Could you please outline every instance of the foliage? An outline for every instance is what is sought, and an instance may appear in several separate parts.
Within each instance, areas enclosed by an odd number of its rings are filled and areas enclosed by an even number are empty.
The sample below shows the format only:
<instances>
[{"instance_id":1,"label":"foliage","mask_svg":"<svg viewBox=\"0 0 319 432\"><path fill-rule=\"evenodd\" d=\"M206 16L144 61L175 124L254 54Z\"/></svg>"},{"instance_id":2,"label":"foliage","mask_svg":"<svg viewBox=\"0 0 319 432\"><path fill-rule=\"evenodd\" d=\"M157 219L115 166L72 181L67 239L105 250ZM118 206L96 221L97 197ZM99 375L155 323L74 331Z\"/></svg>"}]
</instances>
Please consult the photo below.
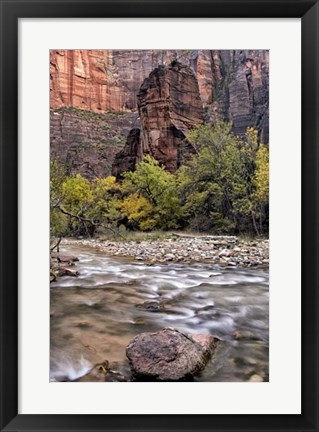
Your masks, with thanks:
<instances>
[{"instance_id":1,"label":"foliage","mask_svg":"<svg viewBox=\"0 0 319 432\"><path fill-rule=\"evenodd\" d=\"M262 167L267 148L263 145L263 153L259 156L259 195L254 194L258 180L255 174L256 164L256 156L259 152L257 131L251 128L247 129L245 140L236 136L232 132L230 123L217 122L213 129L210 125L198 125L187 135L187 139L197 148L197 152L186 165L180 169L178 173L180 192L183 204L183 209L188 219L193 221L204 216L211 220L211 228L215 233L240 232L253 228L259 235L260 231L255 225L254 221L257 197L263 193L268 181Z\"/></svg>"},{"instance_id":2,"label":"foliage","mask_svg":"<svg viewBox=\"0 0 319 432\"><path fill-rule=\"evenodd\" d=\"M182 214L177 188L176 177L172 174L166 171L164 167L160 166L159 162L149 155L148 155L138 164L135 172L128 172L124 174L124 179L122 187L123 192L130 194L138 194L138 196L143 197L152 205L153 210L150 214L150 219L149 223L151 227L149 229L154 228L169 229L178 227ZM144 229L146 229L147 221L144 221Z\"/></svg>"},{"instance_id":3,"label":"foliage","mask_svg":"<svg viewBox=\"0 0 319 432\"><path fill-rule=\"evenodd\" d=\"M61 173L61 167L57 168L59 166L57 161L53 161L51 172L51 236L62 236L75 234L80 235L93 235L98 226L110 224L119 217L117 193L118 195L120 188L116 181L115 177L110 177L97 179L90 181L78 174L68 177L64 175L59 176Z\"/></svg>"},{"instance_id":4,"label":"foliage","mask_svg":"<svg viewBox=\"0 0 319 432\"><path fill-rule=\"evenodd\" d=\"M268 225L269 199L269 152L267 146L261 145L258 150L256 156L256 168L253 179L253 184L255 189L253 194L254 204L254 218L259 218L259 229L257 226L256 220L254 220L254 224L256 232L261 233L263 230L263 226L264 224Z\"/></svg>"},{"instance_id":5,"label":"foliage","mask_svg":"<svg viewBox=\"0 0 319 432\"><path fill-rule=\"evenodd\" d=\"M68 235L93 235L100 226L109 229L119 226L129 229L145 231L166 230L186 227L199 231L210 231L214 233L252 233L259 234L268 231L269 170L269 159L268 146L259 144L257 131L252 128L248 128L244 137L238 137L232 131L231 123L217 122L213 127L207 124L195 126L186 137L196 150L192 157L174 174L167 172L163 166L150 155L146 155L133 172L125 172L122 183L117 183L115 177L98 178L89 180L77 174L68 177L63 166L55 160L51 164L50 192L51 198L51 235L57 237Z\"/></svg>"},{"instance_id":6,"label":"foliage","mask_svg":"<svg viewBox=\"0 0 319 432\"><path fill-rule=\"evenodd\" d=\"M62 185L66 178L66 172L64 166L57 160L52 160L50 164L50 237L61 237L65 235L67 231L68 221L65 215L59 211L58 207L62 200Z\"/></svg>"},{"instance_id":7,"label":"foliage","mask_svg":"<svg viewBox=\"0 0 319 432\"><path fill-rule=\"evenodd\" d=\"M95 179L92 183L93 200L92 207L88 215L98 222L106 221L107 222L112 222L118 219L120 215L118 210L119 200L118 196L120 192L120 186L116 182L116 178L112 176L108 176L110 177Z\"/></svg>"},{"instance_id":8,"label":"foliage","mask_svg":"<svg viewBox=\"0 0 319 432\"><path fill-rule=\"evenodd\" d=\"M256 157L256 170L254 176L255 196L256 202L260 205L267 205L269 198L269 154L268 149L265 145L261 145L257 152Z\"/></svg>"},{"instance_id":9,"label":"foliage","mask_svg":"<svg viewBox=\"0 0 319 432\"><path fill-rule=\"evenodd\" d=\"M128 196L121 202L119 206L121 210L123 215L126 216L129 222L133 222L139 228L143 231L151 230L155 228L157 223L157 219L154 206L144 197L139 195L138 193L133 193Z\"/></svg>"},{"instance_id":10,"label":"foliage","mask_svg":"<svg viewBox=\"0 0 319 432\"><path fill-rule=\"evenodd\" d=\"M61 199L62 189L63 182L67 179L65 167L61 164L60 160L54 159L50 161L50 200L52 205L55 205Z\"/></svg>"},{"instance_id":11,"label":"foliage","mask_svg":"<svg viewBox=\"0 0 319 432\"><path fill-rule=\"evenodd\" d=\"M50 212L50 236L53 237L62 237L67 234L68 224L68 219L66 215L60 212L58 208L52 208Z\"/></svg>"},{"instance_id":12,"label":"foliage","mask_svg":"<svg viewBox=\"0 0 319 432\"><path fill-rule=\"evenodd\" d=\"M93 195L90 182L79 174L77 174L66 179L62 186L62 190L63 202L64 206L68 209L68 211L77 213L85 211L90 205L93 201Z\"/></svg>"}]
</instances>

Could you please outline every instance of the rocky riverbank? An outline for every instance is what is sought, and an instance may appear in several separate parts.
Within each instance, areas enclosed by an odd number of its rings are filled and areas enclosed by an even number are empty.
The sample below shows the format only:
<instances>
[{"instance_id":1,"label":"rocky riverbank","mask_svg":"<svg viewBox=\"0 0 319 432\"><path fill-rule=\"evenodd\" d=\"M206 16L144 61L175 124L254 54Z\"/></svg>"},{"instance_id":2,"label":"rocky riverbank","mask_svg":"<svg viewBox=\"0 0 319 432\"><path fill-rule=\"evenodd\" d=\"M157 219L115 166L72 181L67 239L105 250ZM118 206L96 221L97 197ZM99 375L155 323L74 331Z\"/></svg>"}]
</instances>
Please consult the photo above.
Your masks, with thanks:
<instances>
[{"instance_id":1,"label":"rocky riverbank","mask_svg":"<svg viewBox=\"0 0 319 432\"><path fill-rule=\"evenodd\" d=\"M122 256L131 257L137 260L146 262L151 265L156 263L173 262L191 263L194 262L206 262L228 266L234 266L255 267L260 266L265 267L269 267L269 241L264 239L262 240L245 240L232 236L197 236L178 234L174 234L166 239L156 239L128 241L114 241L95 239L64 239L62 244L70 244L91 247L104 252L107 256Z\"/></svg>"}]
</instances>

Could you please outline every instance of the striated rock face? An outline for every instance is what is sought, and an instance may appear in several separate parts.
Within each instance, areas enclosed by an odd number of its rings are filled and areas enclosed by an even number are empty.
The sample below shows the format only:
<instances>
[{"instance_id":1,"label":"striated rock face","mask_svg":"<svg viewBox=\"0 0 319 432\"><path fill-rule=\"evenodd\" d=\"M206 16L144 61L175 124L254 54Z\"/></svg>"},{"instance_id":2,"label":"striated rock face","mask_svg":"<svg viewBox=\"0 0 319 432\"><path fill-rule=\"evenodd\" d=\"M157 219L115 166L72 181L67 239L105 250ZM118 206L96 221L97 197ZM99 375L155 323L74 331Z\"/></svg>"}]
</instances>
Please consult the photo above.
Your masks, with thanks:
<instances>
[{"instance_id":1,"label":"striated rock face","mask_svg":"<svg viewBox=\"0 0 319 432\"><path fill-rule=\"evenodd\" d=\"M186 133L197 124L203 123L204 115L197 82L195 76L189 67L181 65L181 63L174 61L168 66L161 66L155 69L144 81L140 89L138 96L138 106L141 123L141 146L144 153L149 153L156 159L165 166L167 170L173 172L178 168L179 164L178 154L180 145L185 138Z\"/></svg>"},{"instance_id":2,"label":"striated rock face","mask_svg":"<svg viewBox=\"0 0 319 432\"><path fill-rule=\"evenodd\" d=\"M113 174L119 177L122 172L134 169L137 162L141 160L144 154L150 154L162 164L171 172L175 171L179 166L186 133L197 124L203 123L204 115L197 82L194 74L190 68L174 60L169 66L160 66L152 71L149 77L145 79L138 94L138 104L141 126L140 134L132 130L129 136L125 148L117 154L113 166Z\"/></svg>"},{"instance_id":3,"label":"striated rock face","mask_svg":"<svg viewBox=\"0 0 319 432\"><path fill-rule=\"evenodd\" d=\"M212 103L209 110L209 119L213 124L216 119L227 120L231 120L233 124L233 129L236 134L244 134L248 126L252 126L258 129L261 143L269 143L269 53L267 50L257 51L238 51L225 50L225 51L212 51L212 70L213 76Z\"/></svg>"},{"instance_id":4,"label":"striated rock face","mask_svg":"<svg viewBox=\"0 0 319 432\"><path fill-rule=\"evenodd\" d=\"M243 133L248 126L253 126L258 128L262 142L268 143L268 116L269 54L268 50L50 50L50 94L51 108L70 106L96 112L137 110L137 95L142 82L156 68L160 65L167 65L174 60L178 60L182 64L190 67L195 73L203 106L207 108L207 120L214 122L217 118L233 121L235 133Z\"/></svg>"},{"instance_id":5,"label":"striated rock face","mask_svg":"<svg viewBox=\"0 0 319 432\"><path fill-rule=\"evenodd\" d=\"M58 110L51 110L50 115L50 152L52 158L58 158L67 168L68 174L79 173L84 176L91 179L97 177L105 177L111 174L112 163L117 152L124 146L127 135L137 117L137 113L124 113L116 114L114 113L96 114L89 112L65 108Z\"/></svg>"},{"instance_id":6,"label":"striated rock face","mask_svg":"<svg viewBox=\"0 0 319 432\"><path fill-rule=\"evenodd\" d=\"M129 344L126 349L126 353L131 367L133 378L137 380L166 381L178 381L190 379L204 368L215 349L219 340L210 335L195 335L185 334L175 329L170 328L166 328L155 333L143 333L136 336Z\"/></svg>"},{"instance_id":7,"label":"striated rock face","mask_svg":"<svg viewBox=\"0 0 319 432\"><path fill-rule=\"evenodd\" d=\"M127 138L126 143L124 147L120 152L116 154L112 167L112 175L119 179L121 178L121 174L126 171L134 171L137 163L142 160L143 157L142 148L140 144L140 129L138 128L131 129Z\"/></svg>"},{"instance_id":8,"label":"striated rock face","mask_svg":"<svg viewBox=\"0 0 319 432\"><path fill-rule=\"evenodd\" d=\"M96 112L137 110L136 96L143 80L158 65L171 60L174 56L174 51L146 50L50 50L50 108L58 108L64 106L71 106Z\"/></svg>"},{"instance_id":9,"label":"striated rock face","mask_svg":"<svg viewBox=\"0 0 319 432\"><path fill-rule=\"evenodd\" d=\"M150 153L171 171L175 171L192 149L184 138L186 132L197 123L205 122L214 123L217 119L232 121L235 134L244 134L248 126L257 127L261 143L269 143L269 52L265 50L78 50L51 50L50 56L51 128L51 155L59 158L66 163L71 172L79 172L87 177L110 175L113 164L113 174L119 177L124 170L133 169L144 153ZM137 110L140 114L142 126L136 125ZM68 107L75 107L76 111L62 110ZM94 117L92 113L100 113L101 117ZM132 128L136 130L127 135ZM122 147L122 152L115 156Z\"/></svg>"},{"instance_id":10,"label":"striated rock face","mask_svg":"<svg viewBox=\"0 0 319 432\"><path fill-rule=\"evenodd\" d=\"M82 109L96 112L137 110L137 94L142 82L158 65L167 64L179 57L184 64L190 65L189 51L163 50L50 50L50 108L59 108L65 106L71 106Z\"/></svg>"}]
</instances>

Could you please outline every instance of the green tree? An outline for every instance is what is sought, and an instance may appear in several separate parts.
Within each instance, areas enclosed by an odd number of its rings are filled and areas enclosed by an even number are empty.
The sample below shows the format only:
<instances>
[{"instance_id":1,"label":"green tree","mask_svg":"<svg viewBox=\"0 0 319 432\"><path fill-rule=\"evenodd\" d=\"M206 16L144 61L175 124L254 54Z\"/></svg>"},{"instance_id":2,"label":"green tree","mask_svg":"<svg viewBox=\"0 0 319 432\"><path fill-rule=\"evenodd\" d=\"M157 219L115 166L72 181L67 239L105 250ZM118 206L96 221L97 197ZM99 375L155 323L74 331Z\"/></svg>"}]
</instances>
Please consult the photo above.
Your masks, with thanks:
<instances>
[{"instance_id":1,"label":"green tree","mask_svg":"<svg viewBox=\"0 0 319 432\"><path fill-rule=\"evenodd\" d=\"M62 185L62 191L63 201L64 207L68 209L69 212L73 212L79 214L84 212L92 205L93 201L93 195L92 188L90 182L79 174L75 174L75 175L68 178L65 181Z\"/></svg>"},{"instance_id":2,"label":"green tree","mask_svg":"<svg viewBox=\"0 0 319 432\"><path fill-rule=\"evenodd\" d=\"M120 185L116 183L115 177L100 178L90 181L78 174L67 177L63 168L58 162L53 161L51 165L51 176L50 180L51 186L51 237L61 237L74 234L83 235L94 235L97 228L102 227L112 230L112 225L120 216L118 205L119 201Z\"/></svg>"},{"instance_id":3,"label":"green tree","mask_svg":"<svg viewBox=\"0 0 319 432\"><path fill-rule=\"evenodd\" d=\"M121 191L120 185L116 182L116 178L112 176L107 176L109 177L95 179L91 185L93 194L93 202L88 215L98 222L106 224L111 224L115 221L120 217L119 208L119 199Z\"/></svg>"},{"instance_id":4,"label":"green tree","mask_svg":"<svg viewBox=\"0 0 319 432\"><path fill-rule=\"evenodd\" d=\"M137 166L136 171L132 172L125 172L122 187L123 192L127 194L138 194L139 197L144 197L152 206L154 210L150 216L151 220L151 224L153 228L169 229L178 227L182 216L180 201L177 188L176 177L172 174L166 171L164 167L160 166L159 162L148 154Z\"/></svg>"},{"instance_id":5,"label":"green tree","mask_svg":"<svg viewBox=\"0 0 319 432\"><path fill-rule=\"evenodd\" d=\"M68 227L68 220L67 216L62 213L58 208L62 201L62 185L66 178L66 172L64 167L57 159L52 159L50 163L50 237L51 251L58 246L63 236L66 235Z\"/></svg>"},{"instance_id":6,"label":"green tree","mask_svg":"<svg viewBox=\"0 0 319 432\"><path fill-rule=\"evenodd\" d=\"M259 232L262 233L263 229L263 223L268 216L269 202L269 151L267 146L261 145L258 150L256 154L256 169L254 174L253 183L255 189L253 197L254 199L255 208L254 208L256 217L259 219Z\"/></svg>"},{"instance_id":7,"label":"green tree","mask_svg":"<svg viewBox=\"0 0 319 432\"><path fill-rule=\"evenodd\" d=\"M187 135L187 139L193 144L197 152L186 165L179 170L178 174L180 191L184 210L190 222L191 226L196 227L196 225L218 232L238 232L249 229L253 225L254 211L254 184L255 161L258 148L258 140L257 131L248 127L245 139L233 135L231 123L218 122L212 127L208 125L198 125ZM195 222L199 220L200 224Z\"/></svg>"}]
</instances>

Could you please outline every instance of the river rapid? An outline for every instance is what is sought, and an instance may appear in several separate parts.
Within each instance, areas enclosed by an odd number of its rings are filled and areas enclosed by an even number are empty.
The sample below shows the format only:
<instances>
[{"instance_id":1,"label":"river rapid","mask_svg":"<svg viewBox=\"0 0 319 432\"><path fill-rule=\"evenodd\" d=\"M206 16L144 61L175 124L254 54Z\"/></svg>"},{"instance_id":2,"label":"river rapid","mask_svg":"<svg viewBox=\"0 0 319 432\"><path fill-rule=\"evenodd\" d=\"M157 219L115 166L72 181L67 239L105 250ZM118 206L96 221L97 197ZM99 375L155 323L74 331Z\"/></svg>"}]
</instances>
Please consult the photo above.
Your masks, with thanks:
<instances>
[{"instance_id":1,"label":"river rapid","mask_svg":"<svg viewBox=\"0 0 319 432\"><path fill-rule=\"evenodd\" d=\"M71 245L61 247L61 253L74 255L80 258L75 267L80 273L79 277L63 277L52 283L50 289L51 316L50 321L51 348L50 361L50 381L74 381L88 373L95 364L108 360L112 368L124 376L130 377L130 369L125 354L125 347L134 336L142 332L154 332L166 327L174 327L183 332L213 334L222 340L215 357L194 381L268 381L268 375L269 307L269 278L268 269L228 267L203 263L165 263L149 265L126 257L112 257L91 248Z\"/></svg>"}]
</instances>

